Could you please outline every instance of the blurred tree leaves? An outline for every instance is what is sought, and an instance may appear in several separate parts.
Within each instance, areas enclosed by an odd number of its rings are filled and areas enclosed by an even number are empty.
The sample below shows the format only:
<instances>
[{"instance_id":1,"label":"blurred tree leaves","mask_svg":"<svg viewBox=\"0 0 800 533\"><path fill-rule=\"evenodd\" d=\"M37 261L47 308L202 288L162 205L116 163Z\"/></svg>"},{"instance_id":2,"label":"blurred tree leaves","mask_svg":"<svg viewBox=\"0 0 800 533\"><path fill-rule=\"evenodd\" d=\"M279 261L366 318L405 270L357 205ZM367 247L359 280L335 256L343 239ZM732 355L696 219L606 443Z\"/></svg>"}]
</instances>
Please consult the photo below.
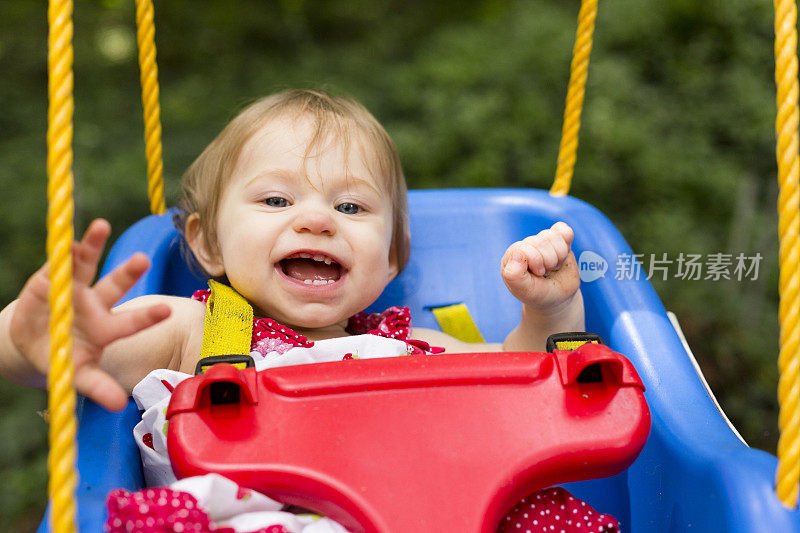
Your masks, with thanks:
<instances>
[{"instance_id":1,"label":"blurred tree leaves","mask_svg":"<svg viewBox=\"0 0 800 533\"><path fill-rule=\"evenodd\" d=\"M345 3L299 0L174 0L157 2L156 13L167 195L172 203L177 198L180 174L239 108L259 96L288 87L323 87L355 96L376 114L397 141L411 187L514 186L548 188L554 171L579 2L555 0L351 0ZM764 259L758 281L743 283L653 280L666 307L676 312L701 365L724 408L751 445L775 450L777 302L772 16L770 4L755 1L619 0L600 4L573 193L599 207L618 225L637 253L676 256L680 253L761 253ZM75 134L76 224L80 232L92 217L108 217L117 233L148 212L132 0L86 0L77 3L75 15ZM0 4L0 188L6 192L0 229L0 303L9 302L44 258L46 70L46 5L42 2L7 0ZM0 504L0 517L15 531L33 528L45 499L45 426L35 412L43 407L43 393L0 383L3 415L0 431L6 449L0 471L14 489Z\"/></svg>"}]
</instances>

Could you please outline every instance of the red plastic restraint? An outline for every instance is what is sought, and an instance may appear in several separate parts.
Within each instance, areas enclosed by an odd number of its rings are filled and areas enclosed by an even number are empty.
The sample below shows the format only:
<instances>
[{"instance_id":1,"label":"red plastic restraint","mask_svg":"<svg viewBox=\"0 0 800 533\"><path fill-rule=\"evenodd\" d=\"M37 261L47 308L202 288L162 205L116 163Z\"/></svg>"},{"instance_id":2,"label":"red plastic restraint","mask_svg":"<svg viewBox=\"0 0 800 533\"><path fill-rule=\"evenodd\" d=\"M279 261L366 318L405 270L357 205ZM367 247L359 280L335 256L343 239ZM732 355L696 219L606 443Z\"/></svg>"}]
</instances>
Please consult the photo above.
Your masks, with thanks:
<instances>
[{"instance_id":1,"label":"red plastic restraint","mask_svg":"<svg viewBox=\"0 0 800 533\"><path fill-rule=\"evenodd\" d=\"M276 368L256 373L252 368L241 370L222 364L177 385L168 410L168 443L174 471L180 477L216 472L283 502L319 511L354 531L396 533L453 531L491 533L512 505L536 490L558 483L614 475L630 466L644 445L650 429L650 415L644 399L644 387L628 359L600 344L586 344L573 351L465 354L354 360Z\"/></svg>"}]
</instances>

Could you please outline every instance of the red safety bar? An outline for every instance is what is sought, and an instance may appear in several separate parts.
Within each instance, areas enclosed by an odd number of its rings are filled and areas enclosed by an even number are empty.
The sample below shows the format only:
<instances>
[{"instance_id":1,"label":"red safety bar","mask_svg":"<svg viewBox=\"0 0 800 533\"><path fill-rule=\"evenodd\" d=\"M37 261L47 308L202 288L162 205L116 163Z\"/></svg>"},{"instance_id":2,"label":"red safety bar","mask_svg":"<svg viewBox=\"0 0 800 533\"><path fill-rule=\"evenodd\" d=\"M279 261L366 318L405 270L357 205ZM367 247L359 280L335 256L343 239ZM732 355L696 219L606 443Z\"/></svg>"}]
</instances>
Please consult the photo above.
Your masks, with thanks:
<instances>
[{"instance_id":1,"label":"red safety bar","mask_svg":"<svg viewBox=\"0 0 800 533\"><path fill-rule=\"evenodd\" d=\"M387 533L434 532L494 532L503 516L523 497L553 484L618 474L633 462L644 445L650 429L650 415L644 399L644 388L630 361L602 344L586 344L573 351L465 354L354 360L277 368L257 372L222 364L177 385L168 409L168 447L177 477L216 472L283 502L315 510L356 531Z\"/></svg>"}]
</instances>

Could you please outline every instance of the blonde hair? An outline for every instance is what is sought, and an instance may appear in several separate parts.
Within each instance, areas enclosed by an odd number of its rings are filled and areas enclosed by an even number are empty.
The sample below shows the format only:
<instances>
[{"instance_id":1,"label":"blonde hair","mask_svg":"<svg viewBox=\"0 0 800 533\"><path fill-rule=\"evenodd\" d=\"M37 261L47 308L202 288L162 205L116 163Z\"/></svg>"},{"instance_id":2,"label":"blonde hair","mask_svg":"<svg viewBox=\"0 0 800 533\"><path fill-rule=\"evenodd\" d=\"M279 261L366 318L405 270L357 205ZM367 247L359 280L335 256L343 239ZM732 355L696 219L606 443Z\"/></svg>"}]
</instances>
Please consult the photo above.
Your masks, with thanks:
<instances>
[{"instance_id":1,"label":"blonde hair","mask_svg":"<svg viewBox=\"0 0 800 533\"><path fill-rule=\"evenodd\" d=\"M335 96L319 90L303 90L293 89L267 96L251 104L235 117L196 159L184 174L182 182L183 195L178 205L179 211L175 216L175 224L182 233L190 214L198 214L206 249L219 254L216 226L219 201L245 144L257 131L271 120L281 117L299 118L308 117L313 121L313 132L306 149L307 158L313 149L330 138L344 143L345 154L349 152L354 132L361 139L362 154L378 183L382 183L389 194L393 208L393 232L391 250L400 271L407 264L410 250L406 183L395 145L386 131L368 110L351 98L344 96ZM200 267L192 254L187 255Z\"/></svg>"}]
</instances>

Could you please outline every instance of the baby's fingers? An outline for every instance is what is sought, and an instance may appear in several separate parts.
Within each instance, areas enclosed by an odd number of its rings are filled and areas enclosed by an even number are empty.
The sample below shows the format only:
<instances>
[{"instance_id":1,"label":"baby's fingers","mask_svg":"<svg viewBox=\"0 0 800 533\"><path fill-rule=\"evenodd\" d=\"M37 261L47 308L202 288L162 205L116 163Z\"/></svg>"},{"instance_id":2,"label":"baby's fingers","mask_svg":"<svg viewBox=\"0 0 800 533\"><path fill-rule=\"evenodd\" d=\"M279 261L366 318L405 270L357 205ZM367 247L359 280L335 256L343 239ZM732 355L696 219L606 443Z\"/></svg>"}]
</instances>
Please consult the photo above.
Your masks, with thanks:
<instances>
[{"instance_id":1,"label":"baby's fingers","mask_svg":"<svg viewBox=\"0 0 800 533\"><path fill-rule=\"evenodd\" d=\"M544 231L541 235L553 249L556 255L557 265L553 268L558 269L569 255L572 238L572 231L566 224L559 222L549 229Z\"/></svg>"},{"instance_id":2,"label":"baby's fingers","mask_svg":"<svg viewBox=\"0 0 800 533\"><path fill-rule=\"evenodd\" d=\"M531 260L530 270L535 274L539 276L545 275L548 271L556 269L559 265L559 255L554 245L547 237L545 231L538 234L527 238L522 241L521 248Z\"/></svg>"},{"instance_id":3,"label":"baby's fingers","mask_svg":"<svg viewBox=\"0 0 800 533\"><path fill-rule=\"evenodd\" d=\"M558 270L569 255L573 234L571 228L563 222L558 222L548 229L543 230L534 236L526 238L523 242L537 249L543 258L545 271ZM539 275L545 275L541 270L535 272Z\"/></svg>"},{"instance_id":4,"label":"baby's fingers","mask_svg":"<svg viewBox=\"0 0 800 533\"><path fill-rule=\"evenodd\" d=\"M520 249L523 247L522 243L516 243L509 248L503 260L502 269L502 276L503 280L510 291L514 296L523 301L527 299L535 282L534 278L531 272L536 267L529 262L529 257ZM539 256L538 263L541 264L541 256Z\"/></svg>"},{"instance_id":5,"label":"baby's fingers","mask_svg":"<svg viewBox=\"0 0 800 533\"><path fill-rule=\"evenodd\" d=\"M557 233L561 235L568 247L571 246L572 241L574 237L574 233L571 227L567 224L563 222L559 221L551 226L550 230Z\"/></svg>"},{"instance_id":6,"label":"baby's fingers","mask_svg":"<svg viewBox=\"0 0 800 533\"><path fill-rule=\"evenodd\" d=\"M110 320L100 341L102 345L106 345L116 340L133 335L158 323L169 317L171 311L170 307L165 304L158 304L152 306L132 309L111 314Z\"/></svg>"},{"instance_id":7,"label":"baby's fingers","mask_svg":"<svg viewBox=\"0 0 800 533\"><path fill-rule=\"evenodd\" d=\"M112 411L120 411L126 406L128 399L128 395L121 385L108 374L96 366L90 365L86 365L77 370L74 377L74 384L78 393L91 399L103 407Z\"/></svg>"},{"instance_id":8,"label":"baby's fingers","mask_svg":"<svg viewBox=\"0 0 800 533\"><path fill-rule=\"evenodd\" d=\"M529 261L525 254L518 249L520 243L516 243L508 249L501 262L501 268L504 279L513 279L520 278L526 275L529 267Z\"/></svg>"},{"instance_id":9,"label":"baby's fingers","mask_svg":"<svg viewBox=\"0 0 800 533\"><path fill-rule=\"evenodd\" d=\"M110 308L125 295L129 289L133 286L149 267L149 261L144 254L138 253L130 258L124 263L113 270L112 272L100 279L94 287L94 291L106 308Z\"/></svg>"},{"instance_id":10,"label":"baby's fingers","mask_svg":"<svg viewBox=\"0 0 800 533\"><path fill-rule=\"evenodd\" d=\"M525 243L521 241L511 245L504 256L502 264L502 276L504 281L511 292L519 298L524 298L530 290L533 281L533 273L542 268L544 260L539 252Z\"/></svg>"},{"instance_id":11,"label":"baby's fingers","mask_svg":"<svg viewBox=\"0 0 800 533\"><path fill-rule=\"evenodd\" d=\"M50 285L49 278L49 263L46 263L27 280L20 293L20 298L27 301L31 296L35 301L47 303L49 298L49 289Z\"/></svg>"},{"instance_id":12,"label":"baby's fingers","mask_svg":"<svg viewBox=\"0 0 800 533\"><path fill-rule=\"evenodd\" d=\"M81 241L73 246L74 262L74 277L79 282L89 285L93 280L106 242L110 234L111 230L110 224L106 221L102 219L95 219L88 227Z\"/></svg>"}]
</instances>

